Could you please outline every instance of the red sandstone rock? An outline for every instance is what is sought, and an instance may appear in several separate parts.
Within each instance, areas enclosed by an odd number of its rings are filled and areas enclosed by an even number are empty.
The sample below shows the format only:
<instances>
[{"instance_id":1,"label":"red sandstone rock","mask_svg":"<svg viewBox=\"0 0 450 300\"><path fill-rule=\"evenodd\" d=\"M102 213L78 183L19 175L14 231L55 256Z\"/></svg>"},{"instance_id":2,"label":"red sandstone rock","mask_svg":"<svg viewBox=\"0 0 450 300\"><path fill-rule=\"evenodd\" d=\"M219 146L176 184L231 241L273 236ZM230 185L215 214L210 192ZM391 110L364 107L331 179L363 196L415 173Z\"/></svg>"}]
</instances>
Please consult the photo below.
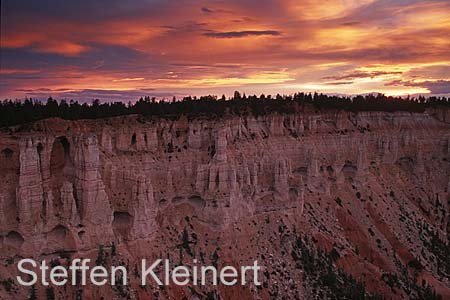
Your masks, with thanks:
<instances>
[{"instance_id":1,"label":"red sandstone rock","mask_svg":"<svg viewBox=\"0 0 450 300\"><path fill-rule=\"evenodd\" d=\"M231 263L237 265L258 259L271 274L262 290L252 286L194 288L195 292L185 287L139 287L139 280L131 276L131 285L122 291L109 287L86 287L82 293L84 299L112 298L153 299L157 293L160 299L201 299L215 293L223 299L270 299L269 294L277 289L276 299L294 299L296 291L302 299L313 299L323 287L313 288L314 281L297 268L291 254L295 234L317 237L318 243L310 247L328 252L334 248L340 255L333 265L365 284L369 292L383 294L389 298L404 299L407 280L412 280L414 270L407 264L416 259L426 270L419 275L446 297L450 294L450 283L439 269L441 263L427 245L430 237L423 230L424 225L447 244L449 235L450 143L449 112L440 110L424 114L378 112L268 115L261 117L235 117L218 120L152 120L138 122L135 116L120 117L104 120L67 121L52 119L37 122L31 131L0 132L0 260L0 279L14 278L17 273L14 263L21 257L56 259L63 251L70 251L73 257L96 256L101 245L107 253L107 263L125 263L131 274L141 258L172 257L175 261L189 263L193 256L210 263L215 252L220 253L219 264ZM7 291L0 286L0 299L27 298L30 289ZM381 277L388 273L402 278L399 285L392 290ZM78 288L56 288L61 298L74 296ZM190 253L179 245L184 230L189 233ZM39 298L45 298L45 287L36 287Z\"/></svg>"}]
</instances>

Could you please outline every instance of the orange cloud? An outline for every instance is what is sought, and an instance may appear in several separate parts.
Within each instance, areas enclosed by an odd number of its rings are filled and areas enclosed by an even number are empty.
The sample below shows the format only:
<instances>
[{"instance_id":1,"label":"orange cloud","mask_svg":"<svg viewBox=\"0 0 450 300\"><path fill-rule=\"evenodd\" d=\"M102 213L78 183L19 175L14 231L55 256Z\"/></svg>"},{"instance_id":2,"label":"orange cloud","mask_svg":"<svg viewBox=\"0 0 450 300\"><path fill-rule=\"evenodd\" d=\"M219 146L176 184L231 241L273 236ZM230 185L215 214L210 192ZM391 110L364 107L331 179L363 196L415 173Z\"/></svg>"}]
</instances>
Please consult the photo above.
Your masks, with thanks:
<instances>
[{"instance_id":1,"label":"orange cloud","mask_svg":"<svg viewBox=\"0 0 450 300\"><path fill-rule=\"evenodd\" d=\"M363 6L374 2L374 0L349 1L335 0L326 0L322 1L306 0L301 1L295 0L282 1L285 5L285 9L294 17L304 20L316 20L336 18L345 16L348 12Z\"/></svg>"},{"instance_id":2,"label":"orange cloud","mask_svg":"<svg viewBox=\"0 0 450 300\"><path fill-rule=\"evenodd\" d=\"M128 3L112 0L107 7L90 3L75 4L64 12L64 5L57 5L51 16L44 10L38 12L23 5L22 10L11 12L15 17L2 23L1 47L2 51L2 97L23 96L23 91L46 88L53 92L59 89L80 90L111 90L130 91L150 88L175 93L182 90L185 94L207 88L218 92L241 89L257 93L263 90L292 91L300 90L345 93L383 92L387 94L428 93L447 90L441 86L447 84L450 64L450 3L446 1L412 2L396 1L384 2L376 0L352 1L331 0L327 1L295 0L189 2L177 3L162 1ZM3 14L9 15L7 6Z\"/></svg>"}]
</instances>

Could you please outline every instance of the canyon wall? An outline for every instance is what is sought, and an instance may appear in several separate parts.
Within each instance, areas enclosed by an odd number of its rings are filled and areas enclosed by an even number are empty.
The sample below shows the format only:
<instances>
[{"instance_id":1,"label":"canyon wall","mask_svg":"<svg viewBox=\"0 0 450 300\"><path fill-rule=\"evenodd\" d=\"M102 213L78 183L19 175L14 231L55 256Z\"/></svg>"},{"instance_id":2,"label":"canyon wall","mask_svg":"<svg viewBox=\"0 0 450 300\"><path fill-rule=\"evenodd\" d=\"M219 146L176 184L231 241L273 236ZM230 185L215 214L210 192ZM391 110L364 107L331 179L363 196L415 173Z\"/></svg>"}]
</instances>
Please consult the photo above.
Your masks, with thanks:
<instances>
[{"instance_id":1,"label":"canyon wall","mask_svg":"<svg viewBox=\"0 0 450 300\"><path fill-rule=\"evenodd\" d=\"M107 119L70 121L51 119L37 122L26 128L5 128L0 134L0 256L4 261L21 257L51 257L63 252L73 255L96 252L101 247L117 247L129 262L170 250L170 237L179 235L183 229L196 230L196 243L205 242L204 234L216 237L215 246L205 245L206 253L220 248L222 256L235 263L246 259L238 256L245 251L248 259L257 256L271 268L278 263L268 260L291 261L280 252L284 246L276 246L270 235L282 225L313 237L317 248L337 251L340 258L333 264L367 284L370 292L390 295L389 287L380 279L383 274L401 274L403 267L415 259L424 267L419 276L443 295L450 295L450 286L446 273L439 272L438 259L428 261L427 257L435 256L418 236L424 223L443 242L448 244L449 225L450 159L450 115L448 109L422 113L350 112L271 114L259 117L250 116L191 120L146 119L139 116L129 116ZM243 294L243 299L269 299L268 293L250 289ZM2 278L14 277L14 265L0 268ZM406 282L400 281L396 298L404 297ZM297 286L296 290L305 295L313 293L307 285ZM152 293L131 288L128 292L137 297ZM236 293L221 290L216 293L225 299ZM287 289L279 294L294 299L293 289ZM276 273L268 282L283 281L281 275ZM95 291L85 292L86 299L95 299ZM242 247L239 252L227 250L228 245ZM109 295L115 291L102 290L101 295ZM177 227L177 234L169 232L171 226ZM186 227L185 218L196 225ZM296 282L308 281L299 275ZM166 292L166 300L175 294ZM281 239L279 231L273 238Z\"/></svg>"}]
</instances>

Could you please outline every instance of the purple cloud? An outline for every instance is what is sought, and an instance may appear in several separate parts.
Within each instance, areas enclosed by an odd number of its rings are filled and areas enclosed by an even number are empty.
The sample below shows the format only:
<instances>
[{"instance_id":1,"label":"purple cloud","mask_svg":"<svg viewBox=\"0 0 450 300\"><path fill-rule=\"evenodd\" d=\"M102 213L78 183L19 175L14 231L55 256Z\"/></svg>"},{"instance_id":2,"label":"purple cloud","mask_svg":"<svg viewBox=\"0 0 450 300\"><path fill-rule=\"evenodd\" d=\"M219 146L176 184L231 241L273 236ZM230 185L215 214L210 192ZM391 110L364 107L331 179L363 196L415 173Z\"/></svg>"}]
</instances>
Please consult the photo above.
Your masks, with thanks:
<instances>
[{"instance_id":1,"label":"purple cloud","mask_svg":"<svg viewBox=\"0 0 450 300\"><path fill-rule=\"evenodd\" d=\"M240 31L220 32L210 32L204 33L205 36L215 38L238 38L250 36L262 36L266 35L273 36L278 36L282 34L278 31L272 30L268 30L258 31L251 30L247 31Z\"/></svg>"}]
</instances>

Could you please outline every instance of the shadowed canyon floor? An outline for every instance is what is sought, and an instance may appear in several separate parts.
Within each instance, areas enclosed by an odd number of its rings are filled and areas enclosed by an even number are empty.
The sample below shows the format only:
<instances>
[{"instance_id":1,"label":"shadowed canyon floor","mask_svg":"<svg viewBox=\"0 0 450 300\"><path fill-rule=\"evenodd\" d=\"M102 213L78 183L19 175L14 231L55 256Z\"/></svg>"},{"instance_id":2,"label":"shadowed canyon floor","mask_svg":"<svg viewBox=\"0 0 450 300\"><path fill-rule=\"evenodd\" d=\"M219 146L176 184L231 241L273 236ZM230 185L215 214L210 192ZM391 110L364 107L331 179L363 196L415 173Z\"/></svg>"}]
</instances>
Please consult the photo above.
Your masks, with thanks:
<instances>
[{"instance_id":1,"label":"shadowed canyon floor","mask_svg":"<svg viewBox=\"0 0 450 300\"><path fill-rule=\"evenodd\" d=\"M450 109L417 113L395 112L340 112L269 114L259 117L246 116L217 119L172 120L131 116L94 120L66 121L59 119L48 119L25 126L5 128L0 132L0 299L178 299L384 299L446 299L450 299L450 222ZM261 286L172 286L140 285L139 268L142 259L170 258L174 264L192 265L193 258L204 264L241 266L252 264L255 259L264 267ZM127 286L21 287L16 283L17 261L23 257L45 259L55 265L66 265L76 257L90 258L103 265L126 265L131 284Z\"/></svg>"}]
</instances>

